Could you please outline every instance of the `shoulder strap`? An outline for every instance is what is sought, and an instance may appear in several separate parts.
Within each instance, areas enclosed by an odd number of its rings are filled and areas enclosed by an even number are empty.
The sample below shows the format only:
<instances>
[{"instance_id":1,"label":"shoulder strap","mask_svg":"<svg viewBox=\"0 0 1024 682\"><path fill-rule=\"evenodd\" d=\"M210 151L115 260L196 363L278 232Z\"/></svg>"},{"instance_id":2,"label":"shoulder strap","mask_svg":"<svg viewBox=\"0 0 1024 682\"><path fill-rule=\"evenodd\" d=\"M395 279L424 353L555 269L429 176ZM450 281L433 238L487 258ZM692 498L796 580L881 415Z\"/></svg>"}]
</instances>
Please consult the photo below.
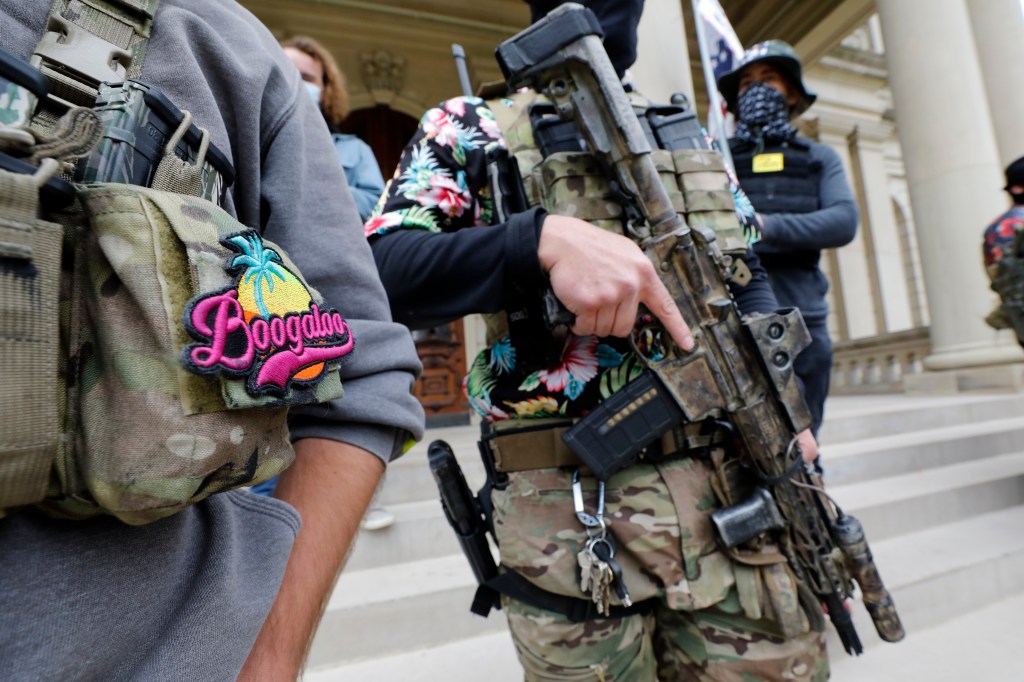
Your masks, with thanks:
<instances>
[{"instance_id":1,"label":"shoulder strap","mask_svg":"<svg viewBox=\"0 0 1024 682\"><path fill-rule=\"evenodd\" d=\"M54 0L44 33L37 46L31 61L50 81L50 105L43 104L46 110L54 109L53 104L92 107L96 99L99 84L107 81L118 82L141 75L152 23L159 0Z\"/></svg>"}]
</instances>

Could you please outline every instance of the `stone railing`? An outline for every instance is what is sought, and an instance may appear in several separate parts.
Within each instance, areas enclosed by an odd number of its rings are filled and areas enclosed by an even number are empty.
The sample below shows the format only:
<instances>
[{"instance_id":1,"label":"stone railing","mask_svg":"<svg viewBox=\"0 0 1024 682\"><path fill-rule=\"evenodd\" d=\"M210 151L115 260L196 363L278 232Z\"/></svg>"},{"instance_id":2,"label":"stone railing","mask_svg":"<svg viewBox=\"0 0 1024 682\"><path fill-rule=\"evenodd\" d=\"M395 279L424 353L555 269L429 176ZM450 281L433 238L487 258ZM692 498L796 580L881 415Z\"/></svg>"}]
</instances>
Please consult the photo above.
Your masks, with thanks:
<instances>
[{"instance_id":1,"label":"stone railing","mask_svg":"<svg viewBox=\"0 0 1024 682\"><path fill-rule=\"evenodd\" d=\"M930 333L928 326L867 338L835 342L832 378L830 394L837 395L894 392L903 391L903 377L923 372L923 359L931 353Z\"/></svg>"}]
</instances>

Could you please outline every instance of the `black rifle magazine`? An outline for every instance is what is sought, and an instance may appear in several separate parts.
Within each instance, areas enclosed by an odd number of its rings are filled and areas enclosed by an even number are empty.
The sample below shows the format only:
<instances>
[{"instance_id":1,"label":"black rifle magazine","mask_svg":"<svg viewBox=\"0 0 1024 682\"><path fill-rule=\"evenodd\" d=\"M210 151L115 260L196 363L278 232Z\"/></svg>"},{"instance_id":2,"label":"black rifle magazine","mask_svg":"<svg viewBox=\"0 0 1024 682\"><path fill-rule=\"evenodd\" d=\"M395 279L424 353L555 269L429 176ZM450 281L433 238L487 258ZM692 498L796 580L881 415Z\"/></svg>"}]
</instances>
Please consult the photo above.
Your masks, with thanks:
<instances>
[{"instance_id":1,"label":"black rifle magazine","mask_svg":"<svg viewBox=\"0 0 1024 682\"><path fill-rule=\"evenodd\" d=\"M606 480L622 469L636 462L639 456L646 448L684 420L684 414L654 373L648 370L607 399L562 435L563 441L599 480Z\"/></svg>"}]
</instances>

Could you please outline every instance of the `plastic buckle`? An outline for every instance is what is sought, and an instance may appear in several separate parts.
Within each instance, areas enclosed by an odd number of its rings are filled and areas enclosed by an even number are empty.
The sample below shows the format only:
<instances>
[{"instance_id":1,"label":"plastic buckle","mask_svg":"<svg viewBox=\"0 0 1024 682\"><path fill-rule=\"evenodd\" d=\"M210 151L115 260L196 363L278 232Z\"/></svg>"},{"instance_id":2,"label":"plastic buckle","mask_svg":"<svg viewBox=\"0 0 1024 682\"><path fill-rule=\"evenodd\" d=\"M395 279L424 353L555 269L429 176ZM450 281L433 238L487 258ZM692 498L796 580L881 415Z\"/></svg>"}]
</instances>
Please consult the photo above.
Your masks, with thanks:
<instances>
[{"instance_id":1,"label":"plastic buckle","mask_svg":"<svg viewBox=\"0 0 1024 682\"><path fill-rule=\"evenodd\" d=\"M130 53L81 27L74 24L58 14L51 13L46 31L37 48L33 60L46 69L73 78L76 88L88 97L90 106L95 97L98 85L104 81L117 82L125 80L132 57Z\"/></svg>"}]
</instances>

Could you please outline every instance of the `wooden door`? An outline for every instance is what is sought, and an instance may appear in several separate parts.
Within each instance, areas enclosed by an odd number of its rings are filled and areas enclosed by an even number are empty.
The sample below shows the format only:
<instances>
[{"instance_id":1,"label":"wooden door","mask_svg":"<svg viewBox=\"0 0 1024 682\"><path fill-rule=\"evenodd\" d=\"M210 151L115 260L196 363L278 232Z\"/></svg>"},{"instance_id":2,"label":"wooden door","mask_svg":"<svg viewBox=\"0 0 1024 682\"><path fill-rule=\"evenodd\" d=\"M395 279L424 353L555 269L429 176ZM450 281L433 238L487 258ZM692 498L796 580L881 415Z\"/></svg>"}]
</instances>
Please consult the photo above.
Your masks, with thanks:
<instances>
[{"instance_id":1,"label":"wooden door","mask_svg":"<svg viewBox=\"0 0 1024 682\"><path fill-rule=\"evenodd\" d=\"M418 330L413 333L417 351L423 364L423 373L414 387L414 393L423 406L426 413L428 426L442 426L469 423L469 406L462 390L462 381L466 371L466 356L464 340L463 324L461 320L448 325L427 330Z\"/></svg>"},{"instance_id":2,"label":"wooden door","mask_svg":"<svg viewBox=\"0 0 1024 682\"><path fill-rule=\"evenodd\" d=\"M425 410L429 427L469 423L469 407L461 388L462 379L466 372L466 356L462 321L432 329L413 332L418 354L425 370L413 389ZM418 120L383 105L351 112L342 126L343 132L354 134L368 143L374 151L385 180L391 178L406 144L417 129Z\"/></svg>"}]
</instances>

